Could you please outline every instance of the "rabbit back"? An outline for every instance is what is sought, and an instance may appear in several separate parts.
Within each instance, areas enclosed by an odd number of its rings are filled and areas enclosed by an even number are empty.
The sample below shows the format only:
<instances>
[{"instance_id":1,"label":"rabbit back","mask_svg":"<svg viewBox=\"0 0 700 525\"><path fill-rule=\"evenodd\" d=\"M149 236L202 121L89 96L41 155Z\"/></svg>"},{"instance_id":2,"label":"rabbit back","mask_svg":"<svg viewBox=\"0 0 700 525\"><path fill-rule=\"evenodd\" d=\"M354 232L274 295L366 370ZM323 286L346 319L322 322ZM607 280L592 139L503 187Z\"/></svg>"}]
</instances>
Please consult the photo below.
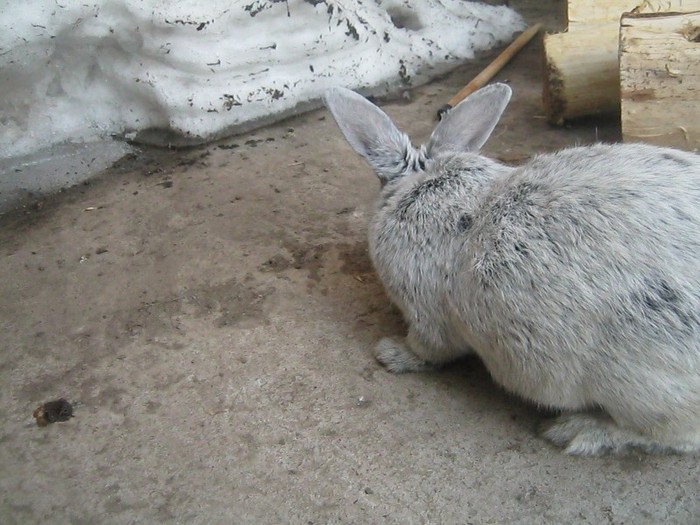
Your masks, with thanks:
<instances>
[{"instance_id":1,"label":"rabbit back","mask_svg":"<svg viewBox=\"0 0 700 525\"><path fill-rule=\"evenodd\" d=\"M499 178L485 192L456 255L449 300L465 341L478 352L495 379L508 389L541 404L570 409L601 405L612 414L622 411L637 422L667 417L670 406L700 414L700 162L694 154L642 145L598 145L537 157L530 163Z\"/></svg>"}]
</instances>

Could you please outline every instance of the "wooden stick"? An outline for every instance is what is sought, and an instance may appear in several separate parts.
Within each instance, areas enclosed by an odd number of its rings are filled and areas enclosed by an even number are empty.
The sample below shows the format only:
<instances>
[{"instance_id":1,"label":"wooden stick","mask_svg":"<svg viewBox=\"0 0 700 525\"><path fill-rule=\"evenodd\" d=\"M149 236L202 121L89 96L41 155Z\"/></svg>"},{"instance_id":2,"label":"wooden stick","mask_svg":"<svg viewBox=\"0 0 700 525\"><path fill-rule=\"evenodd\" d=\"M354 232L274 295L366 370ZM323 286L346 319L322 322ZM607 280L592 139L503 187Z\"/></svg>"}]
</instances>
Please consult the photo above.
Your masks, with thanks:
<instances>
[{"instance_id":1,"label":"wooden stick","mask_svg":"<svg viewBox=\"0 0 700 525\"><path fill-rule=\"evenodd\" d=\"M463 100L469 95L482 87L498 73L541 29L542 24L538 23L528 29L521 34L484 69L471 81L455 95L449 101L449 102L438 111L438 118L442 118L444 114Z\"/></svg>"}]
</instances>

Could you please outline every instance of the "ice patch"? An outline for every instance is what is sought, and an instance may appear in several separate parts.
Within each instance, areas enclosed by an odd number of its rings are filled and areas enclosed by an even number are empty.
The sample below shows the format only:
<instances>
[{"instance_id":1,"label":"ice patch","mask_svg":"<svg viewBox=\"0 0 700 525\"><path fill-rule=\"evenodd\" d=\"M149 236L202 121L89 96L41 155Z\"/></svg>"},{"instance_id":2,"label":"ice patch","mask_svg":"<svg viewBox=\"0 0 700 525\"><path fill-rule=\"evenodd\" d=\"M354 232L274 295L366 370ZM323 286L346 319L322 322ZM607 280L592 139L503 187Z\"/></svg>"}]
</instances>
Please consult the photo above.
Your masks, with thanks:
<instances>
[{"instance_id":1,"label":"ice patch","mask_svg":"<svg viewBox=\"0 0 700 525\"><path fill-rule=\"evenodd\" d=\"M92 175L103 171L131 150L127 144L117 141L93 141L82 143L63 143L22 156L7 158L0 158L0 212L10 209L13 204L26 198L51 193L84 181Z\"/></svg>"}]
</instances>

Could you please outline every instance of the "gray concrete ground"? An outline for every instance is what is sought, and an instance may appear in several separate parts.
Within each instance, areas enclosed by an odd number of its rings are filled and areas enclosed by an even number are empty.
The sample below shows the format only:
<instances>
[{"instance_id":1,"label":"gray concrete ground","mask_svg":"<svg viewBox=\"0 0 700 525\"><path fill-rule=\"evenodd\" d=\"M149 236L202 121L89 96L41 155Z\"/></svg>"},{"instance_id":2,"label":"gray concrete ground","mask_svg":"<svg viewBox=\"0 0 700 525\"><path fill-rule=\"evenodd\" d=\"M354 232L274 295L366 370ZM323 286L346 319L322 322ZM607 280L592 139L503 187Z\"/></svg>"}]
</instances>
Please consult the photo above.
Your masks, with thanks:
<instances>
[{"instance_id":1,"label":"gray concrete ground","mask_svg":"<svg viewBox=\"0 0 700 525\"><path fill-rule=\"evenodd\" d=\"M247 135L189 151L143 150L90 182L0 218L0 323L1 335L0 522L4 524L269 523L542 523L700 523L698 457L636 455L587 459L568 457L536 436L536 427L547 415L499 390L476 358L424 375L389 376L371 357L370 348L380 336L401 334L403 326L371 269L364 232L379 183L348 146L325 111L317 111ZM516 96L485 152L514 164L534 154L572 144L617 139L616 127L593 121L565 129L550 128L542 118L540 103L540 48L534 44L498 76L511 82ZM387 112L418 141L429 136L436 110L492 58L494 53L411 93L411 100L384 104ZM31 415L38 404L63 396L76 404L75 418L39 429ZM513 2L529 20L560 26L563 1Z\"/></svg>"}]
</instances>

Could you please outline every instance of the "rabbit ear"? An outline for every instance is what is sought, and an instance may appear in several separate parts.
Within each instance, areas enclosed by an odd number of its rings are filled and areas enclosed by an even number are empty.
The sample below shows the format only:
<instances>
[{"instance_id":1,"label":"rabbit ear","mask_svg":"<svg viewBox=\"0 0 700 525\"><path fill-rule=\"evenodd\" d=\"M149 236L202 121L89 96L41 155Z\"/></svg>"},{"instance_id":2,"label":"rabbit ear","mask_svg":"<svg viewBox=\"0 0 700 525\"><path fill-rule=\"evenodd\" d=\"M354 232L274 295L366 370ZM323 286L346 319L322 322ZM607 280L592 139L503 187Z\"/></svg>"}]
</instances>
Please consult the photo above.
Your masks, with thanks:
<instances>
[{"instance_id":1,"label":"rabbit ear","mask_svg":"<svg viewBox=\"0 0 700 525\"><path fill-rule=\"evenodd\" d=\"M325 102L345 137L354 150L365 158L374 169L380 179L384 182L402 173L407 165L407 159L413 151L413 147L406 135L398 130L388 116L381 110L362 96L350 90L342 88L335 88L328 91L325 96Z\"/></svg>"},{"instance_id":2,"label":"rabbit ear","mask_svg":"<svg viewBox=\"0 0 700 525\"><path fill-rule=\"evenodd\" d=\"M432 133L427 149L427 153L429 157L435 156L436 153L444 151L478 151L488 139L500 118L511 97L512 91L508 85L498 83L485 87L473 93L448 112Z\"/></svg>"}]
</instances>

